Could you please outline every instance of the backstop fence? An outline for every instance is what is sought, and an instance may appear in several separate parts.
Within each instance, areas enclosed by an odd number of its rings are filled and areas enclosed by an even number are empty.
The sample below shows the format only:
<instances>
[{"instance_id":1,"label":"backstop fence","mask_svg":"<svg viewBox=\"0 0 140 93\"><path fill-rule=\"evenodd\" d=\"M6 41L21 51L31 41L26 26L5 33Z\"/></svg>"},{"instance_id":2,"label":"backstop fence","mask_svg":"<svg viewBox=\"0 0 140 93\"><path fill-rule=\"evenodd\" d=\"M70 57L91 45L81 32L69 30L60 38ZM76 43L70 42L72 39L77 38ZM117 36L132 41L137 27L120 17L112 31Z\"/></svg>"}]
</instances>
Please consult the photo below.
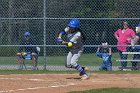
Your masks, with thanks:
<instances>
[{"instance_id":1,"label":"backstop fence","mask_svg":"<svg viewBox=\"0 0 140 93\"><path fill-rule=\"evenodd\" d=\"M0 0L0 39L0 69L17 69L16 54L20 46L20 41L26 31L31 32L32 37L36 42L35 46L39 46L41 49L39 56L38 63L39 69L63 70L64 70L64 63L68 50L66 46L61 45L57 43L56 39L59 31L63 31L66 26L71 18L77 18L81 21L81 26L80 26L86 37L86 41L84 43L84 51L78 63L85 66L89 66L93 69L97 69L102 63L102 59L98 58L95 54L98 48L102 42L108 42L108 43L112 49L112 64L114 68L120 66L120 62L115 61L119 60L119 56L117 52L117 48L116 47L117 41L114 36L115 31L122 26L122 22L126 20L129 24L129 27L135 31L135 27L139 22L139 14L140 5L139 7L140 1L138 0L108 0ZM28 65L31 65L31 62L27 62ZM127 63L129 67L132 63ZM132 57L132 55L129 55L130 60Z\"/></svg>"}]
</instances>

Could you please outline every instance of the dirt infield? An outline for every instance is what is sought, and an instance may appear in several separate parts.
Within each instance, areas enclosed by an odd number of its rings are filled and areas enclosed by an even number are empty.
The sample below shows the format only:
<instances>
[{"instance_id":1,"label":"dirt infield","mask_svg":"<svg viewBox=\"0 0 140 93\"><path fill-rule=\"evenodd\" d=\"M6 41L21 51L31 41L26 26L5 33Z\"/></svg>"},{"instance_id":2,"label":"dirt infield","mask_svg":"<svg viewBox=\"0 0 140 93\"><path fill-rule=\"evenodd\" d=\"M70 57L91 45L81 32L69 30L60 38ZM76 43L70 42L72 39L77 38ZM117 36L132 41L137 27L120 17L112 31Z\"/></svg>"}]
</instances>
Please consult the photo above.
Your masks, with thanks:
<instances>
[{"instance_id":1,"label":"dirt infield","mask_svg":"<svg viewBox=\"0 0 140 93\"><path fill-rule=\"evenodd\" d=\"M81 81L79 78L81 78L76 74L23 74L25 75L19 74L12 74L10 75L0 75L0 93L66 93L72 91L79 91L91 89L104 88L118 87L123 88L140 88L140 75L138 74L94 74L90 75L90 79Z\"/></svg>"}]
</instances>

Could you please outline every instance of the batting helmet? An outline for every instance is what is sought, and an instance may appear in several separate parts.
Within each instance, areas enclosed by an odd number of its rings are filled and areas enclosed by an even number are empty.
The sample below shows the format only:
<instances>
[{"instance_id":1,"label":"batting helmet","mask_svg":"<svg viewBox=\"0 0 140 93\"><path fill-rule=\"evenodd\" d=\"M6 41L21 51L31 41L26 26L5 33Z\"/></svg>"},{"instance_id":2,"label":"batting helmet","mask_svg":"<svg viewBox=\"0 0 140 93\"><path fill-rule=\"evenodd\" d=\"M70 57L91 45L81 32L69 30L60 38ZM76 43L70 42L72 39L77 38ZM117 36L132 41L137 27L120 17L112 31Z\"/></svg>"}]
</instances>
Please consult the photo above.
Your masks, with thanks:
<instances>
[{"instance_id":1,"label":"batting helmet","mask_svg":"<svg viewBox=\"0 0 140 93\"><path fill-rule=\"evenodd\" d=\"M68 26L74 28L79 28L80 26L80 21L78 19L74 18L72 20L71 18L70 24L69 22Z\"/></svg>"},{"instance_id":2,"label":"batting helmet","mask_svg":"<svg viewBox=\"0 0 140 93\"><path fill-rule=\"evenodd\" d=\"M31 35L30 32L26 32L25 31L24 36L30 36Z\"/></svg>"}]
</instances>

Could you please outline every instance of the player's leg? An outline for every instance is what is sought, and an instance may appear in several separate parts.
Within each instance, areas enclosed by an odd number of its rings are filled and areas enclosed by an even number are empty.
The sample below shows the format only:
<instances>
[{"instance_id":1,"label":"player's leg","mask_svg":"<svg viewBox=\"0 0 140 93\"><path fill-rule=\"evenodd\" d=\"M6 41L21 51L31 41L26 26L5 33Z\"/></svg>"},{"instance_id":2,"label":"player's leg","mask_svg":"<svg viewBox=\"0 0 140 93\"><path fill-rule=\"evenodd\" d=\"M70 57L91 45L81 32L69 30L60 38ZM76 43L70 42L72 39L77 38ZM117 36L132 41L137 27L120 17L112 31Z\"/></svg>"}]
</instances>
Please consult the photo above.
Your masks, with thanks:
<instances>
[{"instance_id":1,"label":"player's leg","mask_svg":"<svg viewBox=\"0 0 140 93\"><path fill-rule=\"evenodd\" d=\"M70 68L72 68L71 62L72 54L73 53L69 52L66 59L65 63L65 67Z\"/></svg>"},{"instance_id":2,"label":"player's leg","mask_svg":"<svg viewBox=\"0 0 140 93\"><path fill-rule=\"evenodd\" d=\"M107 70L112 70L112 62L111 57L113 56L110 55L107 61Z\"/></svg>"},{"instance_id":3,"label":"player's leg","mask_svg":"<svg viewBox=\"0 0 140 93\"><path fill-rule=\"evenodd\" d=\"M18 68L19 70L23 69L23 63L22 65L24 58L23 60L22 53L18 52L17 54L16 52L16 59L18 64Z\"/></svg>"},{"instance_id":4,"label":"player's leg","mask_svg":"<svg viewBox=\"0 0 140 93\"><path fill-rule=\"evenodd\" d=\"M105 69L105 65L104 61L103 61L99 68L99 70L105 70L106 68Z\"/></svg>"},{"instance_id":5,"label":"player's leg","mask_svg":"<svg viewBox=\"0 0 140 93\"><path fill-rule=\"evenodd\" d=\"M99 70L105 70L105 58L104 53L97 53L99 54L95 54L100 57L101 57L103 61L99 68Z\"/></svg>"},{"instance_id":6,"label":"player's leg","mask_svg":"<svg viewBox=\"0 0 140 93\"><path fill-rule=\"evenodd\" d=\"M122 54L122 51L119 51L120 59L125 61L121 61L121 64L122 70L126 68L127 66L127 61L124 60L127 60L127 54Z\"/></svg>"},{"instance_id":7,"label":"player's leg","mask_svg":"<svg viewBox=\"0 0 140 93\"><path fill-rule=\"evenodd\" d=\"M107 53L106 53L103 55L104 57L105 70L112 70L112 66L111 55L110 55Z\"/></svg>"},{"instance_id":8,"label":"player's leg","mask_svg":"<svg viewBox=\"0 0 140 93\"><path fill-rule=\"evenodd\" d=\"M32 58L33 70L37 70L38 68L37 67L37 63L38 55L39 54L35 53L30 54L32 55Z\"/></svg>"},{"instance_id":9,"label":"player's leg","mask_svg":"<svg viewBox=\"0 0 140 93\"><path fill-rule=\"evenodd\" d=\"M71 65L75 67L74 68L78 70L80 74L81 76L82 74L82 78L80 79L84 79L82 80L86 79L90 78L89 77L85 71L82 67L81 65L77 64L78 61L82 53L82 51L78 51L77 53L75 52L72 57L71 61Z\"/></svg>"},{"instance_id":10,"label":"player's leg","mask_svg":"<svg viewBox=\"0 0 140 93\"><path fill-rule=\"evenodd\" d=\"M108 61L107 60L105 61L104 59L99 69L100 70L107 70L108 66Z\"/></svg>"}]
</instances>

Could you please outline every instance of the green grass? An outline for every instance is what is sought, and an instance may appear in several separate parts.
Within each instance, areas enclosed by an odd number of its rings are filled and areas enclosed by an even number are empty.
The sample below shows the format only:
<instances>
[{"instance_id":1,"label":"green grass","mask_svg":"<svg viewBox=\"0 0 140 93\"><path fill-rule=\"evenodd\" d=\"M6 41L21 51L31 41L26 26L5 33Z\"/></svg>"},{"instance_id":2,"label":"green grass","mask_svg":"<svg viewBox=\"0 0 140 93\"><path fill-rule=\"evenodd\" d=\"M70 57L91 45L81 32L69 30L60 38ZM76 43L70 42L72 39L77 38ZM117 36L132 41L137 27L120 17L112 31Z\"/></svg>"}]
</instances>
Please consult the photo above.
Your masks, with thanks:
<instances>
[{"instance_id":1,"label":"green grass","mask_svg":"<svg viewBox=\"0 0 140 93\"><path fill-rule=\"evenodd\" d=\"M140 93L140 88L105 88L103 89L94 89L85 91L81 91L77 92L79 91L75 92L77 91L73 92L67 92L70 93Z\"/></svg>"},{"instance_id":2,"label":"green grass","mask_svg":"<svg viewBox=\"0 0 140 93\"><path fill-rule=\"evenodd\" d=\"M57 71L54 71L50 70L52 71L46 70L0 70L0 75L3 74L77 74L78 73L77 70L71 70L63 71L59 71L55 70ZM90 74L94 73L95 75L95 73L102 74L139 74L139 71L90 71Z\"/></svg>"},{"instance_id":3,"label":"green grass","mask_svg":"<svg viewBox=\"0 0 140 93\"><path fill-rule=\"evenodd\" d=\"M73 73L77 73L76 69L75 71L56 71L42 70L0 70L0 75L8 74L6 75L11 74L63 74L70 73L68 74Z\"/></svg>"},{"instance_id":4,"label":"green grass","mask_svg":"<svg viewBox=\"0 0 140 93\"><path fill-rule=\"evenodd\" d=\"M78 62L79 64L87 66L97 66L101 65L102 61L102 59L96 56L95 53L91 53L93 54L83 54L80 58ZM48 66L49 65L53 65L60 66L58 65L63 66L66 58L66 56L47 56L46 61ZM16 57L0 57L0 65L6 65L17 64L16 59ZM120 63L115 61L118 59L119 59L119 57L118 53L114 53L112 56L112 60L113 66L120 66ZM40 56L39 55L38 64L40 65L44 65L44 57ZM132 57L131 55L127 58L131 59ZM128 65L131 64L130 61Z\"/></svg>"}]
</instances>

